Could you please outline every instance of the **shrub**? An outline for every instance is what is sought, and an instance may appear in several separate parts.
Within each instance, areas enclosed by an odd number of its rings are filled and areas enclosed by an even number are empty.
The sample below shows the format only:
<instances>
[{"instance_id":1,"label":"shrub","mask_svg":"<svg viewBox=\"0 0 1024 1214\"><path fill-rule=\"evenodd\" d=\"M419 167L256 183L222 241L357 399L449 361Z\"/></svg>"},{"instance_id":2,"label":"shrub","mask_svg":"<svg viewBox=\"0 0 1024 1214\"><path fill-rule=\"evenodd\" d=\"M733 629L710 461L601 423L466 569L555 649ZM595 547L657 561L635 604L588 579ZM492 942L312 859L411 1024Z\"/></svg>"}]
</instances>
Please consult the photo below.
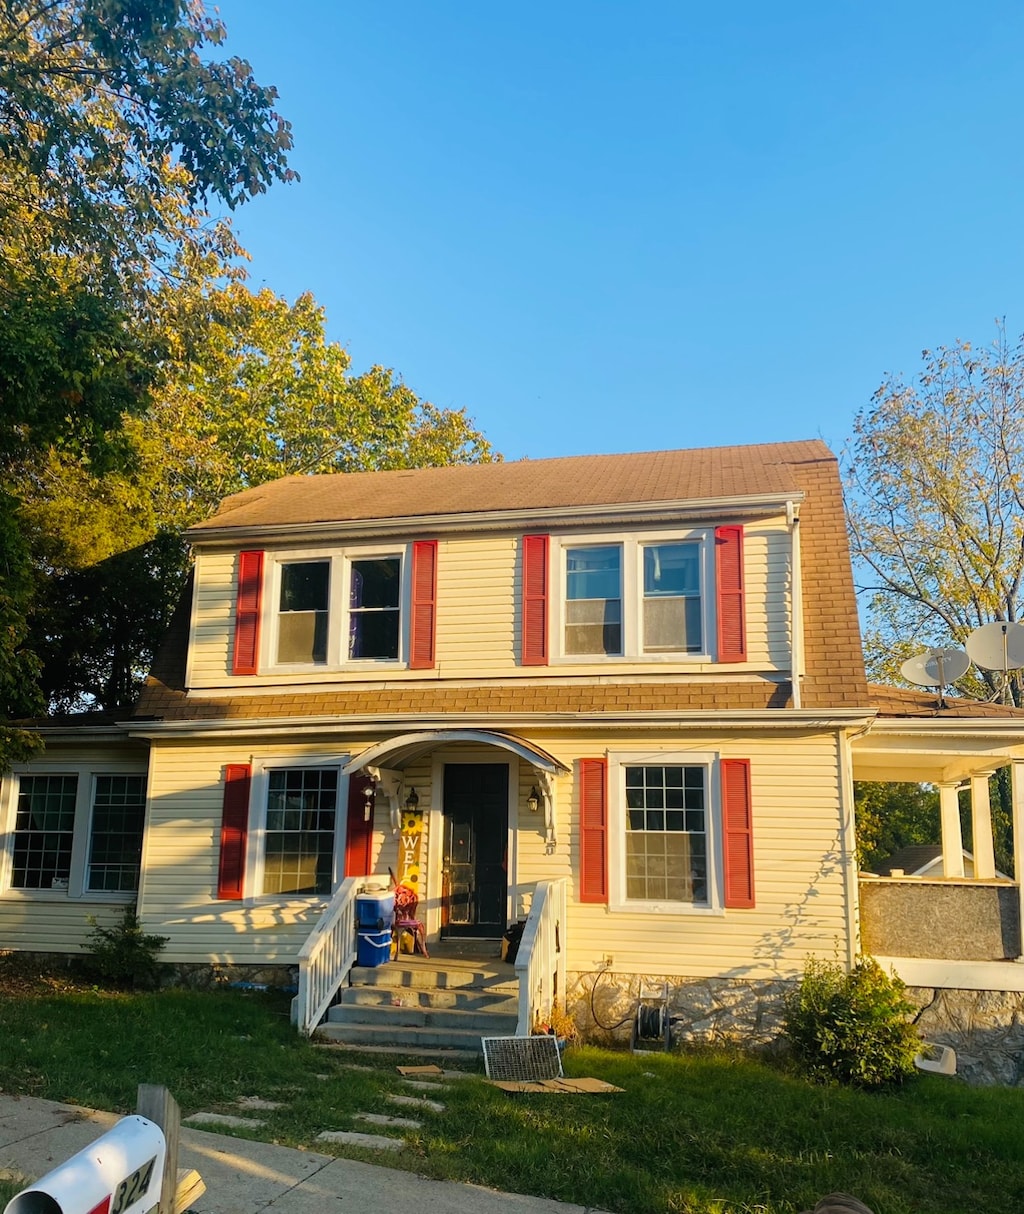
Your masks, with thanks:
<instances>
[{"instance_id":1,"label":"shrub","mask_svg":"<svg viewBox=\"0 0 1024 1214\"><path fill-rule=\"evenodd\" d=\"M82 946L90 949L91 953L89 964L98 974L118 986L134 989L158 986L160 968L156 957L169 938L145 933L138 917L136 904L125 905L120 919L110 928L101 927L94 916L89 916L88 921L92 927L89 937L90 944Z\"/></svg>"},{"instance_id":2,"label":"shrub","mask_svg":"<svg viewBox=\"0 0 1024 1214\"><path fill-rule=\"evenodd\" d=\"M914 1058L921 1048L917 1028L909 1019L915 1008L904 996L905 986L899 978L886 974L873 958L862 957L848 974L841 965L812 959L807 962L801 982L785 1001L784 1027L796 1057L810 1075L817 1079L830 1079L865 1088L874 1088L900 1082L914 1071Z\"/></svg>"}]
</instances>

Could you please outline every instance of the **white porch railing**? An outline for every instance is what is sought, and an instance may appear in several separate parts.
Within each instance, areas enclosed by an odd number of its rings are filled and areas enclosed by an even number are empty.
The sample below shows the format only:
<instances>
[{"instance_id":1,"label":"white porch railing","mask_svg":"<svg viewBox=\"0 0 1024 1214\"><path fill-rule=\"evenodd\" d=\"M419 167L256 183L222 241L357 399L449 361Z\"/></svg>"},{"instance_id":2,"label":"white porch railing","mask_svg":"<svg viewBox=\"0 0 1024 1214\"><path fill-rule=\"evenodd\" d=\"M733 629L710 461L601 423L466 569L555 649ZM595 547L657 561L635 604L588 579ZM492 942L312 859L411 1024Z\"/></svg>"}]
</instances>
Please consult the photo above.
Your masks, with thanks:
<instances>
[{"instance_id":1,"label":"white porch railing","mask_svg":"<svg viewBox=\"0 0 1024 1214\"><path fill-rule=\"evenodd\" d=\"M538 883L516 957L515 970L519 985L517 1036L530 1035L537 1021L549 1015L556 1002L565 997L565 926L567 881L563 878Z\"/></svg>"},{"instance_id":2,"label":"white porch railing","mask_svg":"<svg viewBox=\"0 0 1024 1214\"><path fill-rule=\"evenodd\" d=\"M299 954L299 972L295 1019L298 1030L306 1037L312 1034L356 960L355 900L357 891L366 878L346 878L339 887Z\"/></svg>"}]
</instances>

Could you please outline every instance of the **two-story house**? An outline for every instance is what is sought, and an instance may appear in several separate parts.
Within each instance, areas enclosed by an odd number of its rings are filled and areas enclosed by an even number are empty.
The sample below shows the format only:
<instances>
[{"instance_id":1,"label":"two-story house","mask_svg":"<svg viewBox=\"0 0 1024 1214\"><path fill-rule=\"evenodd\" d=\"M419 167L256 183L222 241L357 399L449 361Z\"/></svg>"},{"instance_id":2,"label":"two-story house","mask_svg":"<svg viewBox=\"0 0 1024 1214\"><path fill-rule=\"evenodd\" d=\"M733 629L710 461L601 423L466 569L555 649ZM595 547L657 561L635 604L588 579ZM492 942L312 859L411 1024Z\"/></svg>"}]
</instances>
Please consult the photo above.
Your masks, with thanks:
<instances>
[{"instance_id":1,"label":"two-story house","mask_svg":"<svg viewBox=\"0 0 1024 1214\"><path fill-rule=\"evenodd\" d=\"M1024 753L1024 721L1009 711L938 710L927 695L883 694L865 681L836 460L820 441L282 479L236 495L189 533L195 557L193 586L131 720L48 730L46 755L5 779L0 804L0 947L68 952L84 941L87 918L136 897L145 928L169 938L162 958L181 966L302 970L300 1023L310 1030L353 964L351 898L370 873L387 882L389 868L416 890L428 944L497 940L510 922L530 916L518 969L532 1017L557 998L586 1007L622 1006L644 977L700 992L701 1005L750 1025L811 955L854 960L860 935L853 778L927 780L946 784L943 846L951 867L963 850L954 789L973 782L977 878L987 879L984 774ZM1019 954L1020 885L1005 881L996 915L1018 916L1013 944L991 962Z\"/></svg>"}]
</instances>

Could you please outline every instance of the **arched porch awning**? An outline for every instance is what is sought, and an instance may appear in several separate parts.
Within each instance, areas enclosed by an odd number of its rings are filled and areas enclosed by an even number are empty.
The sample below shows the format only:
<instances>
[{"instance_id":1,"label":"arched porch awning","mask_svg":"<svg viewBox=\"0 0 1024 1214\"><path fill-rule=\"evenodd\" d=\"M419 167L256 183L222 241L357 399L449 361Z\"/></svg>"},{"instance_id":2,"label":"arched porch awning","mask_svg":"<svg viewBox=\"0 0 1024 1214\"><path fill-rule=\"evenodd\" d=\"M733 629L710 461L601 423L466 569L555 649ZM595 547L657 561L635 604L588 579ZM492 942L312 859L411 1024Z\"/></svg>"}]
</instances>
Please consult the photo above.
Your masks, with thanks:
<instances>
[{"instance_id":1,"label":"arched porch awning","mask_svg":"<svg viewBox=\"0 0 1024 1214\"><path fill-rule=\"evenodd\" d=\"M556 821L553 776L572 771L568 766L541 748L520 738L496 731L473 729L439 729L406 733L367 748L345 765L342 774L351 775L363 771L372 776L387 796L391 805L393 829L398 830L399 812L398 803L404 768L441 745L449 743L475 743L497 747L515 755L534 768L544 805L546 838L549 846L553 846L556 838Z\"/></svg>"},{"instance_id":2,"label":"arched porch awning","mask_svg":"<svg viewBox=\"0 0 1024 1214\"><path fill-rule=\"evenodd\" d=\"M351 775L369 766L384 767L400 771L439 745L454 742L479 743L498 747L513 753L539 770L551 775L570 772L570 768L541 748L514 736L495 731L471 729L449 729L445 730L429 730L403 734L364 750L343 768L343 774Z\"/></svg>"}]
</instances>

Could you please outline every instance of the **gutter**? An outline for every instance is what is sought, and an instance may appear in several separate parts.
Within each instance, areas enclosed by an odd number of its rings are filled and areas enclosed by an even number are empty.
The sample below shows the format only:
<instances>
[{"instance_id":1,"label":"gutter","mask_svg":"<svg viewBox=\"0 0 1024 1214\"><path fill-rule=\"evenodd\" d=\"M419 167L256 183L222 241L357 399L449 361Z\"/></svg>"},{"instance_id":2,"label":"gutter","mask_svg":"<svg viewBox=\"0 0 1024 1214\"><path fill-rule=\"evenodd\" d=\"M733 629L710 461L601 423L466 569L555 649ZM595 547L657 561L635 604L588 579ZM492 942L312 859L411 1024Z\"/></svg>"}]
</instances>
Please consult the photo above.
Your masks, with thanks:
<instances>
[{"instance_id":1,"label":"gutter","mask_svg":"<svg viewBox=\"0 0 1024 1214\"><path fill-rule=\"evenodd\" d=\"M618 503L427 514L388 518L344 519L282 523L199 525L184 532L192 546L260 540L267 541L361 538L367 536L391 537L406 534L435 534L472 531L492 531L598 525L620 522L661 524L667 522L704 521L717 515L740 518L764 517L784 512L795 501L804 498L790 491L785 493L641 503Z\"/></svg>"},{"instance_id":2,"label":"gutter","mask_svg":"<svg viewBox=\"0 0 1024 1214\"><path fill-rule=\"evenodd\" d=\"M416 730L444 729L459 726L497 730L543 730L563 732L582 732L611 729L675 730L683 726L692 730L717 731L759 730L817 732L869 726L872 718L861 709L809 710L798 711L777 709L754 712L739 710L686 711L677 713L641 712L601 713L585 719L575 712L522 714L453 713L429 716L415 715ZM227 737L255 734L296 738L310 734L349 735L394 728L409 729L412 717L406 714L367 714L341 720L337 716L272 718L234 718L229 720L124 722L130 736L150 739Z\"/></svg>"}]
</instances>

